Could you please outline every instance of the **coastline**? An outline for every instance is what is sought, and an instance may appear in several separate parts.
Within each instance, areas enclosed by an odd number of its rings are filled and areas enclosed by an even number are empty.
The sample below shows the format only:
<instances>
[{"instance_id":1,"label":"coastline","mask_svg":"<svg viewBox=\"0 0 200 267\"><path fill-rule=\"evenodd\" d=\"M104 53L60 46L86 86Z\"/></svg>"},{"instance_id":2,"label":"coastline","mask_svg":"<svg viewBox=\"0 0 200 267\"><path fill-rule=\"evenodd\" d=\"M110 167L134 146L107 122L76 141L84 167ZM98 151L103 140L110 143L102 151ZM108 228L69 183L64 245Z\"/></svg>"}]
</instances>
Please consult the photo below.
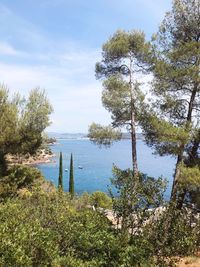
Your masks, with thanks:
<instances>
[{"instance_id":1,"label":"coastline","mask_svg":"<svg viewBox=\"0 0 200 267\"><path fill-rule=\"evenodd\" d=\"M42 149L39 151L34 155L16 156L10 155L12 154L7 155L7 161L9 165L21 164L24 165L31 165L44 164L53 162L53 158L55 157L55 154L52 153L50 149Z\"/></svg>"}]
</instances>

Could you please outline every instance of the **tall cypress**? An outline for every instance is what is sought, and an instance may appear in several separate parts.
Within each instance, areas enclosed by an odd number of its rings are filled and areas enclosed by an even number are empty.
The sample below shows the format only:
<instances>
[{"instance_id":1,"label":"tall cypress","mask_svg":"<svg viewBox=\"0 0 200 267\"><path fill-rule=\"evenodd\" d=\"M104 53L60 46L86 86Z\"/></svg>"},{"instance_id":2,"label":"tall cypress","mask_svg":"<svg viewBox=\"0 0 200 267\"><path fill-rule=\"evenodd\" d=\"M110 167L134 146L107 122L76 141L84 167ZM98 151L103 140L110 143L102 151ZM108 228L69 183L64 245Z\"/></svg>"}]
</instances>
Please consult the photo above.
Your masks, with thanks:
<instances>
[{"instance_id":1,"label":"tall cypress","mask_svg":"<svg viewBox=\"0 0 200 267\"><path fill-rule=\"evenodd\" d=\"M70 170L69 185L69 194L70 192L72 199L74 196L74 178L73 163L73 156L71 153L70 166Z\"/></svg>"},{"instance_id":2,"label":"tall cypress","mask_svg":"<svg viewBox=\"0 0 200 267\"><path fill-rule=\"evenodd\" d=\"M63 173L62 158L62 152L60 152L59 165L59 174L58 183L58 187L63 190Z\"/></svg>"}]
</instances>

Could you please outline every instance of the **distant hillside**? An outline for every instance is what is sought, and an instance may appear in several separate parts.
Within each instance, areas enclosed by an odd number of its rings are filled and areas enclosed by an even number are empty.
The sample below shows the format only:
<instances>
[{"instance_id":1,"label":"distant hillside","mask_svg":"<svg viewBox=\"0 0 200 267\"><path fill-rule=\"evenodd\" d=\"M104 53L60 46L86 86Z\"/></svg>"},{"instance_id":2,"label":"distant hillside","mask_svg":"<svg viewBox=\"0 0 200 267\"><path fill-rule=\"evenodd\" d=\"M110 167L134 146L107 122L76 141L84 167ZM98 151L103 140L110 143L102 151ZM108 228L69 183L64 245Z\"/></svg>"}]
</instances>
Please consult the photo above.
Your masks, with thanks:
<instances>
[{"instance_id":1,"label":"distant hillside","mask_svg":"<svg viewBox=\"0 0 200 267\"><path fill-rule=\"evenodd\" d=\"M50 138L63 139L83 139L87 138L87 134L85 133L61 133L53 132L49 132L47 133ZM127 133L122 133L122 139L131 139L131 137L130 133L126 132ZM143 133L137 133L137 139L141 140L144 139L144 138L142 134Z\"/></svg>"},{"instance_id":2,"label":"distant hillside","mask_svg":"<svg viewBox=\"0 0 200 267\"><path fill-rule=\"evenodd\" d=\"M50 138L54 138L53 137L57 139L82 139L87 137L87 134L83 133L61 133L53 132L49 132L47 133Z\"/></svg>"}]
</instances>

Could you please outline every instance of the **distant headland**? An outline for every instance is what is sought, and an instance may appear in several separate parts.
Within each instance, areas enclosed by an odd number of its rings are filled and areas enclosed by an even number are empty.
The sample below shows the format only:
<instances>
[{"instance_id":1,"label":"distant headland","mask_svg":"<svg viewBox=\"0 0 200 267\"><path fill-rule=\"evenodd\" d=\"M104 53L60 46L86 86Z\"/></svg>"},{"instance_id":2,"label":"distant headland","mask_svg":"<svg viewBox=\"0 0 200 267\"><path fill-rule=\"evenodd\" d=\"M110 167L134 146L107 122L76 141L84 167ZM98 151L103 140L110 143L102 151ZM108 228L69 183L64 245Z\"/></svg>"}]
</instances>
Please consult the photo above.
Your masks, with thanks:
<instances>
[{"instance_id":1,"label":"distant headland","mask_svg":"<svg viewBox=\"0 0 200 267\"><path fill-rule=\"evenodd\" d=\"M67 133L51 132L47 132L47 133L49 137L49 138L56 139L76 139L74 140L81 139L89 139L87 133ZM126 132L123 132L122 135L122 139L131 139L131 137L130 133ZM137 136L137 140L143 140L144 138L144 137L142 133L138 133L136 134Z\"/></svg>"}]
</instances>

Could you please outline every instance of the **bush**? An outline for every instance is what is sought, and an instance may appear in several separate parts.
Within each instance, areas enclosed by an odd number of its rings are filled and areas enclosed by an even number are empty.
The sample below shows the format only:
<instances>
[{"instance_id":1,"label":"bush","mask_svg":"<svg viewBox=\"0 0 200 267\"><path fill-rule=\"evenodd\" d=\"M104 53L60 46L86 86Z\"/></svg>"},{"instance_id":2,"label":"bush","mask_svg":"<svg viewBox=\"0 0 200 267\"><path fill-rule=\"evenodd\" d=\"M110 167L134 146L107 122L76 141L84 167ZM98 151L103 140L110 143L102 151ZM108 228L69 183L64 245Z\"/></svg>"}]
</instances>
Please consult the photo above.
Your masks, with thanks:
<instances>
[{"instance_id":1,"label":"bush","mask_svg":"<svg viewBox=\"0 0 200 267\"><path fill-rule=\"evenodd\" d=\"M132 188L133 180L130 171L121 171L117 169L117 173L115 182L119 193L118 197L113 199L115 211L120 220L119 229L115 229L105 215L88 208L88 203L93 204L97 207L110 208L111 200L105 193L95 192L91 195L85 193L80 197L71 198L70 194L55 190L45 190L41 186L35 187L36 181L41 181L40 173L27 167L11 170L10 182L5 185L10 186L16 197L0 203L0 267L42 266L65 267L139 267L156 267L173 266L173 257L193 254L200 244L200 230L199 217L187 209L177 210L172 204L162 209L157 213L155 209L147 210L150 206L155 208L162 202L163 188L163 181L159 179L156 181L149 177L140 176L137 187ZM27 189L31 188L31 192Z\"/></svg>"},{"instance_id":2,"label":"bush","mask_svg":"<svg viewBox=\"0 0 200 267\"><path fill-rule=\"evenodd\" d=\"M162 211L158 218L151 223L147 228L145 232L147 237L153 248L154 254L157 258L158 264L157 266L170 266L169 263L175 257L186 256L191 255L198 250L199 246L199 239L200 231L199 218L190 210L184 208L181 210L176 209L171 203L166 209ZM159 265L159 263L164 263L165 261L166 265Z\"/></svg>"},{"instance_id":3,"label":"bush","mask_svg":"<svg viewBox=\"0 0 200 267\"><path fill-rule=\"evenodd\" d=\"M99 207L107 209L111 209L112 207L112 200L108 195L103 192L99 191L95 191L97 192L92 193L90 199L90 201L91 205L95 206L97 208Z\"/></svg>"},{"instance_id":4,"label":"bush","mask_svg":"<svg viewBox=\"0 0 200 267\"><path fill-rule=\"evenodd\" d=\"M44 182L44 178L39 170L35 168L28 166L20 165L16 165L12 167L8 170L8 175L0 179L0 199L3 200L6 198L17 195L20 189L26 188L29 189L34 185Z\"/></svg>"},{"instance_id":5,"label":"bush","mask_svg":"<svg viewBox=\"0 0 200 267\"><path fill-rule=\"evenodd\" d=\"M0 240L3 240L0 244L0 266L4 267L13 266L75 266L118 266L119 258L120 243L107 218L97 212L91 210L85 209L78 211L74 208L72 203L68 196L59 192L48 194L39 191L33 192L31 196L25 199L18 198L10 200L5 203L0 204Z\"/></svg>"}]
</instances>

